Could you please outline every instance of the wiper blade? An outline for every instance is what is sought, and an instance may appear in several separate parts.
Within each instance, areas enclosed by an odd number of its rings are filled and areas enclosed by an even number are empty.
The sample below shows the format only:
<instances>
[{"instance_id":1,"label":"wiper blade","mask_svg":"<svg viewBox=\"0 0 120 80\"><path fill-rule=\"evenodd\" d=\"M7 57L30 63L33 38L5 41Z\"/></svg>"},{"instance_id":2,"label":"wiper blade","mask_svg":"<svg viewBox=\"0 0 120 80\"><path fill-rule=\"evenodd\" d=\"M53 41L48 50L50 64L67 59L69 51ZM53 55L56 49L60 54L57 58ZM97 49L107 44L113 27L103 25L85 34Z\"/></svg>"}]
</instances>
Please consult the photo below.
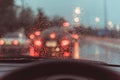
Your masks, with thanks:
<instances>
[{"instance_id":1,"label":"wiper blade","mask_svg":"<svg viewBox=\"0 0 120 80\"><path fill-rule=\"evenodd\" d=\"M113 64L101 63L100 65L113 67L120 67L120 65L114 64Z\"/></svg>"},{"instance_id":2,"label":"wiper blade","mask_svg":"<svg viewBox=\"0 0 120 80\"><path fill-rule=\"evenodd\" d=\"M26 63L30 62L37 61L40 59L38 58L29 56L25 56L24 55L20 56L11 56L5 57L7 56L2 57L4 56L0 57L0 63Z\"/></svg>"},{"instance_id":3,"label":"wiper blade","mask_svg":"<svg viewBox=\"0 0 120 80\"><path fill-rule=\"evenodd\" d=\"M113 67L120 67L120 65L118 64L110 64L102 61L98 61L88 60L80 60L84 62L85 61L89 63L94 64L106 66Z\"/></svg>"}]
</instances>

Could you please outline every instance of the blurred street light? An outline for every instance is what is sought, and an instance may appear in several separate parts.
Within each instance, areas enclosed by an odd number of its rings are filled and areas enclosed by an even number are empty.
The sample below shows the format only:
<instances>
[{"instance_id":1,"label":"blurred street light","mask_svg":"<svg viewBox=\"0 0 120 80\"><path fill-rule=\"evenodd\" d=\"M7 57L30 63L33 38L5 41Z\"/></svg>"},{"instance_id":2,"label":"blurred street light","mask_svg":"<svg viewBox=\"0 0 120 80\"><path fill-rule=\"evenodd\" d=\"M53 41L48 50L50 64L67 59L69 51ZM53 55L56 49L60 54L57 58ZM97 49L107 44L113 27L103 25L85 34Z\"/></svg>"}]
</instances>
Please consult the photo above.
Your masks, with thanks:
<instances>
[{"instance_id":1,"label":"blurred street light","mask_svg":"<svg viewBox=\"0 0 120 80\"><path fill-rule=\"evenodd\" d=\"M80 20L78 17L75 17L74 20L74 22L78 23Z\"/></svg>"},{"instance_id":2,"label":"blurred street light","mask_svg":"<svg viewBox=\"0 0 120 80\"><path fill-rule=\"evenodd\" d=\"M112 21L109 21L108 24L109 26L113 25Z\"/></svg>"},{"instance_id":3,"label":"blurred street light","mask_svg":"<svg viewBox=\"0 0 120 80\"><path fill-rule=\"evenodd\" d=\"M119 31L120 31L120 28L119 23L116 27L116 30Z\"/></svg>"},{"instance_id":4,"label":"blurred street light","mask_svg":"<svg viewBox=\"0 0 120 80\"><path fill-rule=\"evenodd\" d=\"M111 29L113 28L113 23L114 22L110 21L108 23L108 28Z\"/></svg>"},{"instance_id":5,"label":"blurred street light","mask_svg":"<svg viewBox=\"0 0 120 80\"><path fill-rule=\"evenodd\" d=\"M100 18L99 17L95 17L96 27L98 30L98 24L96 24L100 22Z\"/></svg>"},{"instance_id":6,"label":"blurred street light","mask_svg":"<svg viewBox=\"0 0 120 80\"><path fill-rule=\"evenodd\" d=\"M77 14L81 14L81 8L80 7L76 7L75 10L76 15Z\"/></svg>"},{"instance_id":7,"label":"blurred street light","mask_svg":"<svg viewBox=\"0 0 120 80\"><path fill-rule=\"evenodd\" d=\"M98 17L96 17L95 20L95 22L98 22L96 23L100 22L100 18Z\"/></svg>"},{"instance_id":8,"label":"blurred street light","mask_svg":"<svg viewBox=\"0 0 120 80\"><path fill-rule=\"evenodd\" d=\"M18 34L19 38L22 38L24 36L22 35L24 34L20 33Z\"/></svg>"},{"instance_id":9,"label":"blurred street light","mask_svg":"<svg viewBox=\"0 0 120 80\"><path fill-rule=\"evenodd\" d=\"M75 7L73 15L73 20L77 28L78 27L82 24L81 23L80 17L82 13L83 13L81 8L78 6L79 7Z\"/></svg>"}]
</instances>

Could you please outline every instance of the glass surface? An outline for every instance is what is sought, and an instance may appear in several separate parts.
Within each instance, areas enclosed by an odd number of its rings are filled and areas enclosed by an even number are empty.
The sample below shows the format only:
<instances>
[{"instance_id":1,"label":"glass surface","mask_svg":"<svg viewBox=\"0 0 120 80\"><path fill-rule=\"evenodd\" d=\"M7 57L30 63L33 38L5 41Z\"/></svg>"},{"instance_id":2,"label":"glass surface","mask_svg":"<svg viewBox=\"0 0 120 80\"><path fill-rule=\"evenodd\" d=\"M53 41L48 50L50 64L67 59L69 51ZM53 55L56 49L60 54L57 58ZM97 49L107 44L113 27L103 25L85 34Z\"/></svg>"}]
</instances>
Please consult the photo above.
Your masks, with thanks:
<instances>
[{"instance_id":1,"label":"glass surface","mask_svg":"<svg viewBox=\"0 0 120 80\"><path fill-rule=\"evenodd\" d=\"M60 37L56 37L57 35L53 36L52 40L56 40L54 38L57 38L60 42L57 41L57 45L55 42L47 42L47 43L44 41L50 41L47 39L43 40L41 36L42 35L46 36L50 34L43 34L44 30L54 27L62 28L62 30L71 35L76 34L78 35L74 37L77 39L70 39L71 45L72 43L72 48L69 46L71 50L67 52L62 52L64 53L68 53L64 56L69 56L69 52L73 52L73 54L72 58L77 59L84 59L97 61L101 61L112 64L116 64L120 65L120 17L119 19L120 9L119 11L120 4L119 6L120 1L118 0L69 0L71 1L65 0L0 0L0 36L4 38L4 37L15 38L23 36L23 35L27 37L26 43L29 41L29 44L26 44L22 48L21 54L33 56L39 56L39 50L38 52L34 52L34 48L36 48L37 47L30 46L34 43L35 39L40 39L45 42L41 44L40 45L41 47L37 48L38 49L42 48L45 45L55 47L59 45L59 47L62 47L60 41L61 43L62 38ZM4 43L5 42L2 41L1 40L0 44L1 48ZM1 50L0 54L4 57L6 55L2 55L5 53ZM47 49L44 48L45 51L41 51L43 52L47 52ZM4 46L5 50L9 49ZM64 34L63 36L62 34L63 38L65 38ZM63 49L67 49L65 46ZM57 51L62 51L58 49L57 49ZM36 31L40 33L35 33ZM37 45L38 45L40 44L38 42ZM24 52L24 48L25 46L25 50ZM28 47L27 51L26 47ZM10 35L13 34L15 35Z\"/></svg>"}]
</instances>

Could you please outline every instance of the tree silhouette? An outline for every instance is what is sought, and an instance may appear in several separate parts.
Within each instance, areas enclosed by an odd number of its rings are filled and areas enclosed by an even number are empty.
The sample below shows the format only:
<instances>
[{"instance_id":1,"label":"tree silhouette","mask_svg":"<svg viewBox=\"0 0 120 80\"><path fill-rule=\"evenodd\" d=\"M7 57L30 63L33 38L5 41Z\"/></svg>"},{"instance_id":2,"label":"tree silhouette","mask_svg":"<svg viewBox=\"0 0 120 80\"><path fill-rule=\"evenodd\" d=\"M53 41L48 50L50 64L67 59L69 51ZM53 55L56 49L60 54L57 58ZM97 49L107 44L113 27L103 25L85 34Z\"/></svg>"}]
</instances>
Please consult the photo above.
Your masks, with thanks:
<instances>
[{"instance_id":1,"label":"tree silhouette","mask_svg":"<svg viewBox=\"0 0 120 80\"><path fill-rule=\"evenodd\" d=\"M49 19L44 13L42 10L43 9L38 9L38 12L36 24L36 28L41 30L48 29L46 28L50 27L50 23Z\"/></svg>"},{"instance_id":2,"label":"tree silhouette","mask_svg":"<svg viewBox=\"0 0 120 80\"><path fill-rule=\"evenodd\" d=\"M14 31L15 27L16 23L15 25L16 19L16 13L14 9L14 0L0 0L0 31L2 34L9 31Z\"/></svg>"},{"instance_id":3,"label":"tree silhouette","mask_svg":"<svg viewBox=\"0 0 120 80\"><path fill-rule=\"evenodd\" d=\"M58 16L54 16L54 17L51 22L51 25L54 26L59 27L63 26L63 23L67 21L62 17Z\"/></svg>"},{"instance_id":4,"label":"tree silhouette","mask_svg":"<svg viewBox=\"0 0 120 80\"><path fill-rule=\"evenodd\" d=\"M26 8L22 10L19 16L19 26L21 27L25 27L26 28L32 25L33 25L34 21L34 15L31 9L30 8Z\"/></svg>"},{"instance_id":5,"label":"tree silhouette","mask_svg":"<svg viewBox=\"0 0 120 80\"><path fill-rule=\"evenodd\" d=\"M0 34L3 34L9 32L13 32L21 28L25 29L26 34L29 34L35 31L35 30L39 30L41 31L45 29L48 29L50 27L55 27L53 26L59 27L63 26L63 23L67 21L62 17L58 16L56 16L51 20L49 20L49 17L45 15L43 11L41 10L43 9L38 9L38 13L36 16L31 9L32 8L25 8L18 6L14 5L14 0L0 0ZM19 14L18 13L18 7L21 10Z\"/></svg>"}]
</instances>

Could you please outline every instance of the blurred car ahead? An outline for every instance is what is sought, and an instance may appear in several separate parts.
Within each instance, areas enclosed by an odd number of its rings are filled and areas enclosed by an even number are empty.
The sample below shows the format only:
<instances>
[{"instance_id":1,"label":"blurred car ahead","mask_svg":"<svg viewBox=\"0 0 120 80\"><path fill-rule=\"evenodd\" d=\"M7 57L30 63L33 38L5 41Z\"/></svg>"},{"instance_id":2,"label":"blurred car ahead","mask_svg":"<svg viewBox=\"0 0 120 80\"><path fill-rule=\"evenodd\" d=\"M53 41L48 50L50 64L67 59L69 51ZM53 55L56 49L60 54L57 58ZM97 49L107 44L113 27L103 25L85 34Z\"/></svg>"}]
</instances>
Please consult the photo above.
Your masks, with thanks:
<instances>
[{"instance_id":1,"label":"blurred car ahead","mask_svg":"<svg viewBox=\"0 0 120 80\"><path fill-rule=\"evenodd\" d=\"M6 57L6 56L11 57L12 56L26 54L28 51L29 41L24 35L20 34L7 34L2 38L0 38L0 52L1 56Z\"/></svg>"},{"instance_id":2,"label":"blurred car ahead","mask_svg":"<svg viewBox=\"0 0 120 80\"><path fill-rule=\"evenodd\" d=\"M55 28L50 28L43 31L42 31L40 36L35 38L35 39L31 41L31 45L30 52L31 56L36 56L46 58L72 58L73 56L74 50L74 46L75 38L74 40L70 33L66 32L64 29L60 28L53 27Z\"/></svg>"}]
</instances>

